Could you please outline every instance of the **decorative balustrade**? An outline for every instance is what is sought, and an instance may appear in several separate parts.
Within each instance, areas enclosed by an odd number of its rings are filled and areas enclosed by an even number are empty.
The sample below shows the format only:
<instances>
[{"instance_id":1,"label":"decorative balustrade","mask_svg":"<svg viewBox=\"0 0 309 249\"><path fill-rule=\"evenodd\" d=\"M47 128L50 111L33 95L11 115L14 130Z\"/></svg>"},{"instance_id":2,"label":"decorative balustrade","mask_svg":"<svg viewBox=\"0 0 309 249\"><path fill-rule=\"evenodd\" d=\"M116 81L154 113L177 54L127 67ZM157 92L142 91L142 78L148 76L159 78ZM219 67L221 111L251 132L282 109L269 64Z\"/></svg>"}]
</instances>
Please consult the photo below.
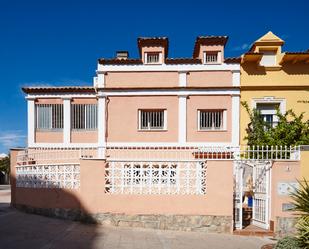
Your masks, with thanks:
<instances>
[{"instance_id":1,"label":"decorative balustrade","mask_svg":"<svg viewBox=\"0 0 309 249\"><path fill-rule=\"evenodd\" d=\"M269 146L243 147L231 147L227 146L215 147L210 146L206 147L195 146L143 147L126 146L118 147L107 146L105 150L106 162L105 189L105 193L137 194L206 194L206 165L208 160L253 160L257 161L274 160L300 160L300 147ZM98 152L97 148L30 148L20 152L17 157L16 173L17 181L17 187L42 188L79 188L79 167L81 158L98 158Z\"/></svg>"},{"instance_id":2,"label":"decorative balustrade","mask_svg":"<svg viewBox=\"0 0 309 249\"><path fill-rule=\"evenodd\" d=\"M125 162L113 161L108 163L105 172L105 192L109 194L169 194L173 195L178 194L192 194L201 195L206 193L206 163L202 162L194 162L190 161L186 162Z\"/></svg>"},{"instance_id":3,"label":"decorative balustrade","mask_svg":"<svg viewBox=\"0 0 309 249\"><path fill-rule=\"evenodd\" d=\"M79 164L65 164L61 165L34 165L16 166L16 186L26 188L57 188L78 189L80 185L80 168Z\"/></svg>"}]
</instances>

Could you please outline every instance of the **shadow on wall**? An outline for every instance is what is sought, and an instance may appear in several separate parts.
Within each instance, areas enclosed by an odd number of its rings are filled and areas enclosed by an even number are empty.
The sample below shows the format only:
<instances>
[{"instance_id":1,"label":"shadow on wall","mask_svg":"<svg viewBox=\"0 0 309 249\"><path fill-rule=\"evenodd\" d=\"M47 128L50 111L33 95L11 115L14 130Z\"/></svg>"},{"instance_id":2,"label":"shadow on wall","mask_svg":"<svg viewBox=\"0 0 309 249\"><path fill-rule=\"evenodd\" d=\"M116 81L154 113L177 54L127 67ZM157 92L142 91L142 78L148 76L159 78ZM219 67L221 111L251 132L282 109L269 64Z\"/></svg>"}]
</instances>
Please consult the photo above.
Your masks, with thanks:
<instances>
[{"instance_id":1,"label":"shadow on wall","mask_svg":"<svg viewBox=\"0 0 309 249\"><path fill-rule=\"evenodd\" d=\"M14 223L12 232L18 234L22 237L30 235L29 241L25 244L32 245L36 245L38 236L43 240L43 243L50 243L57 248L63 243L71 248L95 248L99 234L98 231L98 224L92 217L80 198L79 190L55 188L30 188L20 187L13 189L16 184L16 177L11 177L12 186L11 197L11 206L23 212L61 219L70 220L76 222L71 230L71 223L63 222L56 222L39 219L35 219L26 216L24 221ZM29 224L38 225L42 226L35 233L34 231L38 228L28 229ZM37 181L37 184L44 186L47 182ZM63 230L64 234L59 231L59 229ZM23 227L24 223L27 227ZM12 229L9 225L8 229ZM53 237L52 241L49 237Z\"/></svg>"},{"instance_id":2,"label":"shadow on wall","mask_svg":"<svg viewBox=\"0 0 309 249\"><path fill-rule=\"evenodd\" d=\"M297 62L293 64L291 61L290 63L286 63L282 65L282 70L288 74L293 75L309 75L309 66L308 62L307 64L303 62Z\"/></svg>"},{"instance_id":3,"label":"shadow on wall","mask_svg":"<svg viewBox=\"0 0 309 249\"><path fill-rule=\"evenodd\" d=\"M266 73L265 68L260 66L255 62L247 62L244 64L242 64L242 67L245 72L249 75L266 75Z\"/></svg>"}]
</instances>

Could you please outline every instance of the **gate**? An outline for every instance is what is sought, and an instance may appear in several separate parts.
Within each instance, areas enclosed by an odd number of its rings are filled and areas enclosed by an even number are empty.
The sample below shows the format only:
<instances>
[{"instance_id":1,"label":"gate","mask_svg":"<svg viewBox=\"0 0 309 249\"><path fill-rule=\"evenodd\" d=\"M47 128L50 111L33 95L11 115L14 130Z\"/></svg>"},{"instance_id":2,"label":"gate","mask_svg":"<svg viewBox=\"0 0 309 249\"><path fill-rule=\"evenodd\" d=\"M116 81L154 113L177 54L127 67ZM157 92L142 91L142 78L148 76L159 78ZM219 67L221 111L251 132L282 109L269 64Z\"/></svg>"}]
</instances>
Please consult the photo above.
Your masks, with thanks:
<instances>
[{"instance_id":1,"label":"gate","mask_svg":"<svg viewBox=\"0 0 309 249\"><path fill-rule=\"evenodd\" d=\"M253 165L253 187L254 185L253 191L254 195L253 196L253 211L252 224L265 229L269 229L269 219L270 201L269 203L270 197L270 175L271 165L272 165L271 161L259 161Z\"/></svg>"},{"instance_id":2,"label":"gate","mask_svg":"<svg viewBox=\"0 0 309 249\"><path fill-rule=\"evenodd\" d=\"M269 219L270 201L269 203L270 195L270 174L272 162L268 160L235 160L234 163L234 229L243 229L243 201L245 182L246 180L245 175L252 174L253 184L253 195L252 218L252 224L261 228L265 229L269 229Z\"/></svg>"}]
</instances>

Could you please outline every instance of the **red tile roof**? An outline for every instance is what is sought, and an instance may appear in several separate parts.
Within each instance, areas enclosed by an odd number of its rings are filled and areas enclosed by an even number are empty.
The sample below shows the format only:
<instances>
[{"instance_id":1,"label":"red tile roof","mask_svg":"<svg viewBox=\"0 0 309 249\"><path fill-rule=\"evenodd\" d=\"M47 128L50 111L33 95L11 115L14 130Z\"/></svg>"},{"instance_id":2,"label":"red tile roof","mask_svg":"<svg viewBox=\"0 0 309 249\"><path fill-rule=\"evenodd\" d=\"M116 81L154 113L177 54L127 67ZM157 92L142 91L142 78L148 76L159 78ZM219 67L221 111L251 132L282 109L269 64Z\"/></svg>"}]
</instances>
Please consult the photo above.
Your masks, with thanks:
<instances>
[{"instance_id":1,"label":"red tile roof","mask_svg":"<svg viewBox=\"0 0 309 249\"><path fill-rule=\"evenodd\" d=\"M24 93L44 93L49 92L55 93L72 92L91 93L95 93L95 88L90 86L63 86L59 87L23 87L22 89Z\"/></svg>"},{"instance_id":2,"label":"red tile roof","mask_svg":"<svg viewBox=\"0 0 309 249\"><path fill-rule=\"evenodd\" d=\"M167 58L165 63L168 64L202 64L202 61L200 59L188 58Z\"/></svg>"},{"instance_id":3,"label":"red tile roof","mask_svg":"<svg viewBox=\"0 0 309 249\"><path fill-rule=\"evenodd\" d=\"M234 63L239 64L240 64L241 60L241 57L232 57L228 58L225 58L224 62L228 64L236 64Z\"/></svg>"},{"instance_id":4,"label":"red tile roof","mask_svg":"<svg viewBox=\"0 0 309 249\"><path fill-rule=\"evenodd\" d=\"M102 58L98 60L99 64L106 65L138 65L143 64L142 60L140 59L129 59L131 58L125 59L116 59L118 58L106 59Z\"/></svg>"},{"instance_id":5,"label":"red tile roof","mask_svg":"<svg viewBox=\"0 0 309 249\"><path fill-rule=\"evenodd\" d=\"M193 58L199 57L198 56L200 48L200 45L221 45L225 46L227 42L228 38L228 36L198 36L196 39L193 52Z\"/></svg>"},{"instance_id":6,"label":"red tile roof","mask_svg":"<svg viewBox=\"0 0 309 249\"><path fill-rule=\"evenodd\" d=\"M137 40L140 56L142 56L141 53L141 48L145 46L160 46L164 47L165 51L165 56L167 59L168 53L168 51L169 41L167 37L139 37Z\"/></svg>"}]
</instances>

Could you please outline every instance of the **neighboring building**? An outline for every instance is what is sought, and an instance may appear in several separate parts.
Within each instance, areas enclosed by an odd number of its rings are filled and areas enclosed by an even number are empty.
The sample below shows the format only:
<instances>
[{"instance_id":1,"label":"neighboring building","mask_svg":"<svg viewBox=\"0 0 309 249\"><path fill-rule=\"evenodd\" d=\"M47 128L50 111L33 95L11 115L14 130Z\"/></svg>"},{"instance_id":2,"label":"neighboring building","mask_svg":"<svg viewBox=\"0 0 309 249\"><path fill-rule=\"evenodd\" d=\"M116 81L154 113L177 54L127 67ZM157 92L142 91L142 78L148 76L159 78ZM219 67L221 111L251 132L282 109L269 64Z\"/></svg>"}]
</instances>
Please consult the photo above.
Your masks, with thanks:
<instances>
[{"instance_id":1,"label":"neighboring building","mask_svg":"<svg viewBox=\"0 0 309 249\"><path fill-rule=\"evenodd\" d=\"M150 145L154 146L187 145L229 145L237 146L239 142L239 104L240 66L238 60L224 57L224 48L228 39L224 36L197 37L194 47L192 58L168 58L169 43L167 38L138 38L139 58L129 58L127 51L118 51L115 59L99 59L97 71L93 86L75 87L27 87L22 89L27 93L28 107L28 146L32 148L37 147L96 147L101 149L107 145L111 146Z\"/></svg>"},{"instance_id":2,"label":"neighboring building","mask_svg":"<svg viewBox=\"0 0 309 249\"><path fill-rule=\"evenodd\" d=\"M270 32L255 41L249 51L242 56L241 65L241 101L246 101L250 107L259 109L265 121L275 125L278 121L276 114L276 107L283 113L290 109L294 110L298 114L304 113L304 119L309 120L309 51L305 52L287 52L281 51L285 41ZM241 111L240 136L242 145L247 142L244 139L249 121L249 117L244 107L241 106ZM309 178L309 168L302 167L302 174Z\"/></svg>"}]
</instances>

